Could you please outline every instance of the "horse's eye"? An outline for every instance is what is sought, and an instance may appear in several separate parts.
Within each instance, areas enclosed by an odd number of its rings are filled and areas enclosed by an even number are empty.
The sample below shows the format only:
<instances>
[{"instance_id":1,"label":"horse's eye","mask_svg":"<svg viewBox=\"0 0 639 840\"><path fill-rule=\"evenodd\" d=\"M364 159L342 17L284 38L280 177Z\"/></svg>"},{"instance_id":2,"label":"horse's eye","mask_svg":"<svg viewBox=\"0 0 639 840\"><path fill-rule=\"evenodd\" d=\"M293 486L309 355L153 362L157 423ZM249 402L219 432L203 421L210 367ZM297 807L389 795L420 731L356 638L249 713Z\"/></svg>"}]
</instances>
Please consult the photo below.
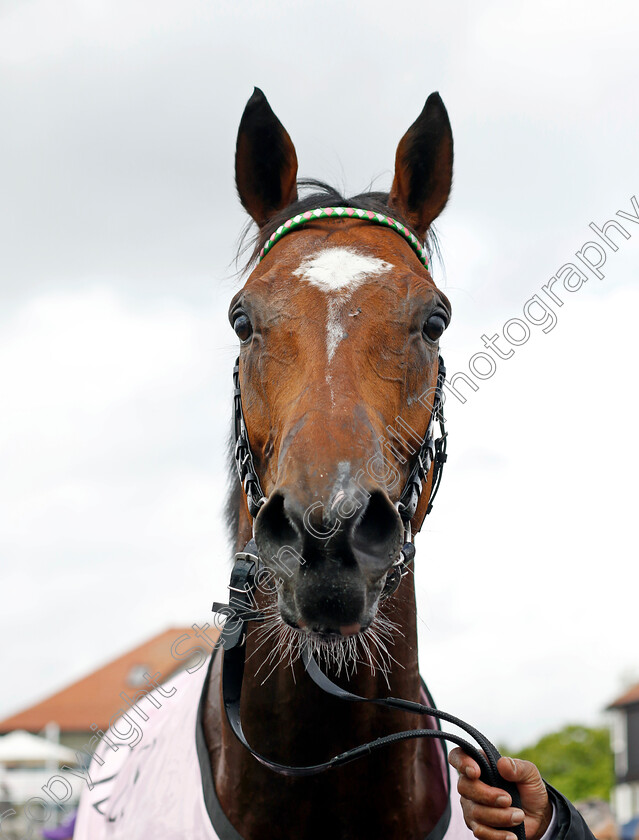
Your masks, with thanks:
<instances>
[{"instance_id":1,"label":"horse's eye","mask_svg":"<svg viewBox=\"0 0 639 840\"><path fill-rule=\"evenodd\" d=\"M431 314L423 326L423 334L432 341L437 341L441 336L446 328L446 322L444 316L440 313Z\"/></svg>"},{"instance_id":2,"label":"horse's eye","mask_svg":"<svg viewBox=\"0 0 639 840\"><path fill-rule=\"evenodd\" d=\"M250 320L247 315L243 313L239 313L234 319L233 324L234 329L241 342L247 341L250 337L253 330Z\"/></svg>"}]
</instances>

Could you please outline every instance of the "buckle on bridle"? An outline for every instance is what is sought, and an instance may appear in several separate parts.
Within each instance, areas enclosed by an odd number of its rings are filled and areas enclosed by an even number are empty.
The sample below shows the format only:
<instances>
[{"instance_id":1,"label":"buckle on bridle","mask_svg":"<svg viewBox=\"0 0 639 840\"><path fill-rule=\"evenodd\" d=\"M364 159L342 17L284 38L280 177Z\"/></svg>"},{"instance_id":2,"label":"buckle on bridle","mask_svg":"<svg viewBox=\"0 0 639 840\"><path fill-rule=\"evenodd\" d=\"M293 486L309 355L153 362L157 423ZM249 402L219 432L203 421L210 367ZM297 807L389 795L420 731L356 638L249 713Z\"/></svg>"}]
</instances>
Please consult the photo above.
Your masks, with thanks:
<instances>
[{"instance_id":1,"label":"buckle on bridle","mask_svg":"<svg viewBox=\"0 0 639 840\"><path fill-rule=\"evenodd\" d=\"M228 588L230 592L229 603L216 602L212 603L212 611L227 617L221 632L221 645L228 650L244 643L245 627L247 622L253 620L262 620L266 617L257 607L254 595L255 585L255 576L257 572L260 560L254 540L250 540L244 550L236 553Z\"/></svg>"},{"instance_id":2,"label":"buckle on bridle","mask_svg":"<svg viewBox=\"0 0 639 840\"><path fill-rule=\"evenodd\" d=\"M404 544L395 563L387 575L383 590L380 596L380 600L384 600L392 595L398 588L402 580L408 573L408 568L415 556L415 548L412 542L407 541ZM409 534L408 540L410 538L410 523L408 524Z\"/></svg>"}]
</instances>

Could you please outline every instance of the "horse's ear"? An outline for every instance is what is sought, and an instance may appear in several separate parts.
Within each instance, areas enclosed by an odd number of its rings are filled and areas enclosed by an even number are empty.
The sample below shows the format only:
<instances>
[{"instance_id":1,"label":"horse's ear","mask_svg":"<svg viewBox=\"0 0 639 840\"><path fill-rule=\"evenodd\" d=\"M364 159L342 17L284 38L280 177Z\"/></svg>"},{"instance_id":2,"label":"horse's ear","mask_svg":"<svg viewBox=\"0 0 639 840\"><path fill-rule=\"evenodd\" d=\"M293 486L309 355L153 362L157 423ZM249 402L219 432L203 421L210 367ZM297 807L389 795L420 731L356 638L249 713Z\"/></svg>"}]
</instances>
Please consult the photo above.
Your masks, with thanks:
<instances>
[{"instance_id":1,"label":"horse's ear","mask_svg":"<svg viewBox=\"0 0 639 840\"><path fill-rule=\"evenodd\" d=\"M395 172L389 200L390 206L397 208L423 240L432 221L441 213L449 197L452 181L453 157L453 138L447 111L438 93L432 93L428 98L422 112L401 140L397 149Z\"/></svg>"},{"instance_id":2,"label":"horse's ear","mask_svg":"<svg viewBox=\"0 0 639 840\"><path fill-rule=\"evenodd\" d=\"M295 149L287 132L271 108L262 91L256 87L244 110L238 133L235 157L237 190L243 206L259 226L263 226L273 215L297 199L297 159Z\"/></svg>"}]
</instances>

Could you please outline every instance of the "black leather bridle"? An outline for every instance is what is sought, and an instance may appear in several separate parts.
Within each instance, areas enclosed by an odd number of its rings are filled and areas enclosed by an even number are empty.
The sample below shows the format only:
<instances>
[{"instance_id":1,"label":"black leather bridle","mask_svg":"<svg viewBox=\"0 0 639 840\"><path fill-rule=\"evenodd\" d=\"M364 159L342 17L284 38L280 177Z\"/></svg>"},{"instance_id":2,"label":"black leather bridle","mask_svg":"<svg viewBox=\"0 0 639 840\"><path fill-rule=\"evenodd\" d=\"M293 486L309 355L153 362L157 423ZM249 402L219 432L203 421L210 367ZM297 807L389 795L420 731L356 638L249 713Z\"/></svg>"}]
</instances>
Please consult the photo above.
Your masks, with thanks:
<instances>
[{"instance_id":1,"label":"black leather bridle","mask_svg":"<svg viewBox=\"0 0 639 840\"><path fill-rule=\"evenodd\" d=\"M247 625L248 621L264 619L254 600L255 580L261 562L255 541L251 539L243 551L236 554L229 587L231 594L229 604L213 603L213 611L227 617L219 640L224 652L222 668L222 689L224 706L229 724L236 737L259 762L278 774L299 777L315 775L346 764L373 753L393 743L418 738L433 738L451 741L459 746L479 764L482 781L508 791L514 807L522 807L516 784L505 781L497 769L497 761L501 756L495 746L476 729L453 715L422 704L393 697L367 698L356 695L335 684L323 673L307 647L301 652L307 674L321 690L344 701L373 704L392 710L400 710L449 722L463 730L475 740L479 749L458 735L435 729L417 729L391 734L348 750L318 765L290 766L275 762L257 752L249 743L243 731L240 714L241 694L245 664ZM382 597L389 597L397 589L415 555L410 523L416 513L424 485L432 468L433 473L426 515L432 510L433 502L439 488L446 456L446 439L442 394L446 373L443 359L439 355L437 380L428 427L397 505L404 527L405 541L398 560L388 573ZM242 407L238 359L233 369L234 389L234 414L235 460L239 478L246 495L249 513L254 519L266 499L255 468ZM525 840L525 829L523 823L511 828L520 840ZM434 438L435 423L440 427L440 436Z\"/></svg>"}]
</instances>

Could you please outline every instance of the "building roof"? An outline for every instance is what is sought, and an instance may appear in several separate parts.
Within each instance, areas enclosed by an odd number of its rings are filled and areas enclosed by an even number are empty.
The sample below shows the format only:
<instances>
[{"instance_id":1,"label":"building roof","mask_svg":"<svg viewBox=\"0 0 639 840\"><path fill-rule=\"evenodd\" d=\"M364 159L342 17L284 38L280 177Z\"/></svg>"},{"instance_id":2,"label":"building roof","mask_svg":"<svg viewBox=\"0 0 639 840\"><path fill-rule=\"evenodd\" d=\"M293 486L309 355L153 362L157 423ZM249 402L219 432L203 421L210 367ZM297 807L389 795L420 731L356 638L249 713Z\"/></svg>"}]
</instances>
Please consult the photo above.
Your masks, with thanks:
<instances>
[{"instance_id":1,"label":"building roof","mask_svg":"<svg viewBox=\"0 0 639 840\"><path fill-rule=\"evenodd\" d=\"M619 697L612 702L607 708L610 709L628 706L639 702L639 682L629 688Z\"/></svg>"},{"instance_id":2,"label":"building roof","mask_svg":"<svg viewBox=\"0 0 639 840\"><path fill-rule=\"evenodd\" d=\"M150 688L143 675L145 671L152 675L159 672L158 682L163 682L186 665L170 653L173 643L186 633L193 639L193 629L188 628L170 628L63 689L30 707L0 721L0 733L18 729L39 733L49 722L56 722L62 732L75 732L90 731L93 725L106 730L112 717L120 710L126 710L125 700L119 695L124 691L131 699L138 691ZM213 639L218 633L211 629L209 633ZM188 647L184 643L181 652L188 653Z\"/></svg>"}]
</instances>

